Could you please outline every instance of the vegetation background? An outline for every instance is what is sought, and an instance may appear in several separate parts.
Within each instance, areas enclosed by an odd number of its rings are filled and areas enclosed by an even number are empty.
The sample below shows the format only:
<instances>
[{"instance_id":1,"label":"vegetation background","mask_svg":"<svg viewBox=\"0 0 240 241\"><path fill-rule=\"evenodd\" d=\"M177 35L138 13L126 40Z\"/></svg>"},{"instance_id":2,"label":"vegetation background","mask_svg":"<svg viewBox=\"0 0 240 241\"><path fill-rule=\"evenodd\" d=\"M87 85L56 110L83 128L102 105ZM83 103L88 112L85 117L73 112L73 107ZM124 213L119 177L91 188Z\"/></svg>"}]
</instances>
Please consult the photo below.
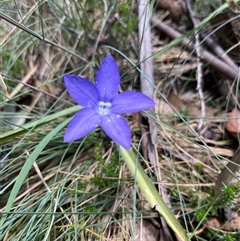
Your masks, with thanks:
<instances>
[{"instance_id":1,"label":"vegetation background","mask_svg":"<svg viewBox=\"0 0 240 241\"><path fill-rule=\"evenodd\" d=\"M147 202L128 167L113 142L99 129L79 141L69 144L63 142L63 135L68 121L79 108L68 95L62 81L63 73L72 73L83 76L94 82L96 70L107 53L111 53L117 61L121 75L121 90L134 89L149 94L156 103L153 113L125 115L131 127L133 150L148 176L169 208L186 231L189 240L238 240L240 225L238 210L238 165L225 167L232 160L240 165L238 135L240 131L239 112L240 16L240 1L226 0L195 0L168 0L142 1L145 11L142 16L139 12L140 1L118 0L74 0L2 1L0 3L0 44L1 48L0 79L0 203L1 217L0 240L135 240L161 240L165 241L180 240L166 223L164 218ZM148 69L153 77L145 76L144 63L151 63Z\"/></svg>"}]
</instances>

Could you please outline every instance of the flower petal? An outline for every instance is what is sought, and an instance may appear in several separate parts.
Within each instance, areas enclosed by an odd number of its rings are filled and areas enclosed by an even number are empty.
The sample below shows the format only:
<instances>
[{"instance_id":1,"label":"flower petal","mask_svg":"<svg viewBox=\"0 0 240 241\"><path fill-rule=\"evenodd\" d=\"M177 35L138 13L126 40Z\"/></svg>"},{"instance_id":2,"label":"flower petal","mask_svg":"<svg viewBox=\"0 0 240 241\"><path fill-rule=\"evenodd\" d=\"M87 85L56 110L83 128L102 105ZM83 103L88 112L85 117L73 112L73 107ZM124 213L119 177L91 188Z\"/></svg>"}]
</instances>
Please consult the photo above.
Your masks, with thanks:
<instances>
[{"instance_id":1,"label":"flower petal","mask_svg":"<svg viewBox=\"0 0 240 241\"><path fill-rule=\"evenodd\" d=\"M131 141L131 135L130 128L127 122L121 115L117 115L112 113L113 114L106 115L102 117L102 120L101 125L105 133L113 140L117 143L122 146L126 149L130 149Z\"/></svg>"},{"instance_id":2,"label":"flower petal","mask_svg":"<svg viewBox=\"0 0 240 241\"><path fill-rule=\"evenodd\" d=\"M97 89L94 84L93 84L88 80L75 75L64 75L64 82L67 89L69 93L74 100L76 102L83 107L90 107L94 108L98 105L99 99L99 94Z\"/></svg>"},{"instance_id":3,"label":"flower petal","mask_svg":"<svg viewBox=\"0 0 240 241\"><path fill-rule=\"evenodd\" d=\"M111 55L107 55L100 66L96 76L96 86L99 92L100 98L101 101L106 102L111 102L114 97L116 96L119 90L120 84L120 76L119 72L118 67L114 59Z\"/></svg>"},{"instance_id":4,"label":"flower petal","mask_svg":"<svg viewBox=\"0 0 240 241\"><path fill-rule=\"evenodd\" d=\"M152 99L145 95L141 93L133 91L125 91L115 97L112 102L112 106L110 110L111 112L119 114L126 113L131 113L152 108L155 104L155 103Z\"/></svg>"},{"instance_id":5,"label":"flower petal","mask_svg":"<svg viewBox=\"0 0 240 241\"><path fill-rule=\"evenodd\" d=\"M77 112L73 118L70 122L64 135L64 142L70 142L74 141L83 137L92 131L97 127L100 125L101 120L101 116L92 109L90 108L85 108Z\"/></svg>"}]
</instances>

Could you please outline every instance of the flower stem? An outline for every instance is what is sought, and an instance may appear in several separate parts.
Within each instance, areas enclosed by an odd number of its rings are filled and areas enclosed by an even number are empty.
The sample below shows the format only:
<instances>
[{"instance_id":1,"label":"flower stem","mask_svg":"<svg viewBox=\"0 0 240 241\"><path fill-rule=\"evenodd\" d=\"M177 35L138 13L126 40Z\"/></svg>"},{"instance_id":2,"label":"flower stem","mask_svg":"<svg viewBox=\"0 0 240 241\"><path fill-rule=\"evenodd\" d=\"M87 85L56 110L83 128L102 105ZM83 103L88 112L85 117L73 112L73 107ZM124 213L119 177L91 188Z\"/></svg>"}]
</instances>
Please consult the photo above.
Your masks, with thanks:
<instances>
[{"instance_id":1,"label":"flower stem","mask_svg":"<svg viewBox=\"0 0 240 241\"><path fill-rule=\"evenodd\" d=\"M181 241L187 241L188 239L187 235L185 231L163 200L159 194L155 187L152 183L150 179L144 171L136 156L132 150L127 150L120 146L119 149L120 154L126 163L129 169L132 174L136 179L138 186L142 192L145 197L151 208L156 209L159 213L159 214L163 216L167 223L172 229L174 231Z\"/></svg>"}]
</instances>

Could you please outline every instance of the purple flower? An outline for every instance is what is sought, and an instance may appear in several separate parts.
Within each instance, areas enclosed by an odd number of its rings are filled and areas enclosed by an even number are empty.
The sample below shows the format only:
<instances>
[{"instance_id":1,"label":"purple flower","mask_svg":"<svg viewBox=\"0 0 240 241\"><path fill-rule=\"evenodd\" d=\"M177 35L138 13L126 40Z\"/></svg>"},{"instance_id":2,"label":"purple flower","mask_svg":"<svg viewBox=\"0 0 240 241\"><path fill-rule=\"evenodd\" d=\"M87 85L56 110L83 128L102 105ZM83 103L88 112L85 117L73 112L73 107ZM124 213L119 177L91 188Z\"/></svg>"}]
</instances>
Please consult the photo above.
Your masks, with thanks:
<instances>
[{"instance_id":1,"label":"purple flower","mask_svg":"<svg viewBox=\"0 0 240 241\"><path fill-rule=\"evenodd\" d=\"M76 102L84 108L77 112L69 124L64 136L64 142L71 142L83 137L99 126L101 126L106 134L117 143L127 149L129 149L131 144L131 135L130 128L126 120L120 115L124 113L131 113L151 108L155 105L154 101L145 95L134 91L126 91L119 94L118 93L120 85L120 76L117 64L111 55L107 55L103 61L97 73L95 86L87 79L73 75L64 75L64 82L69 93Z\"/></svg>"}]
</instances>

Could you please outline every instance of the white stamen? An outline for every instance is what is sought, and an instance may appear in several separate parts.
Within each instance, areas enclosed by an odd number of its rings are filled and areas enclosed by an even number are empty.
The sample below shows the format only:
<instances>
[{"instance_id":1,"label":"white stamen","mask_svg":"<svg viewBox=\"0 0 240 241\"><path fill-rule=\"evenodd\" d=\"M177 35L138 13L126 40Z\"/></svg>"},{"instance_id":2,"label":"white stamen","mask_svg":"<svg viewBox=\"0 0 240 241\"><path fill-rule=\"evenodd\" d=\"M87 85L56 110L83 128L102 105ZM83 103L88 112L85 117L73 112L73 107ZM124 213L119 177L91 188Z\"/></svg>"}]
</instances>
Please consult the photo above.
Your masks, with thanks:
<instances>
[{"instance_id":1,"label":"white stamen","mask_svg":"<svg viewBox=\"0 0 240 241\"><path fill-rule=\"evenodd\" d=\"M98 106L98 110L99 114L104 115L110 114L109 113L109 108L110 108L112 104L110 102L106 102L100 101Z\"/></svg>"}]
</instances>

